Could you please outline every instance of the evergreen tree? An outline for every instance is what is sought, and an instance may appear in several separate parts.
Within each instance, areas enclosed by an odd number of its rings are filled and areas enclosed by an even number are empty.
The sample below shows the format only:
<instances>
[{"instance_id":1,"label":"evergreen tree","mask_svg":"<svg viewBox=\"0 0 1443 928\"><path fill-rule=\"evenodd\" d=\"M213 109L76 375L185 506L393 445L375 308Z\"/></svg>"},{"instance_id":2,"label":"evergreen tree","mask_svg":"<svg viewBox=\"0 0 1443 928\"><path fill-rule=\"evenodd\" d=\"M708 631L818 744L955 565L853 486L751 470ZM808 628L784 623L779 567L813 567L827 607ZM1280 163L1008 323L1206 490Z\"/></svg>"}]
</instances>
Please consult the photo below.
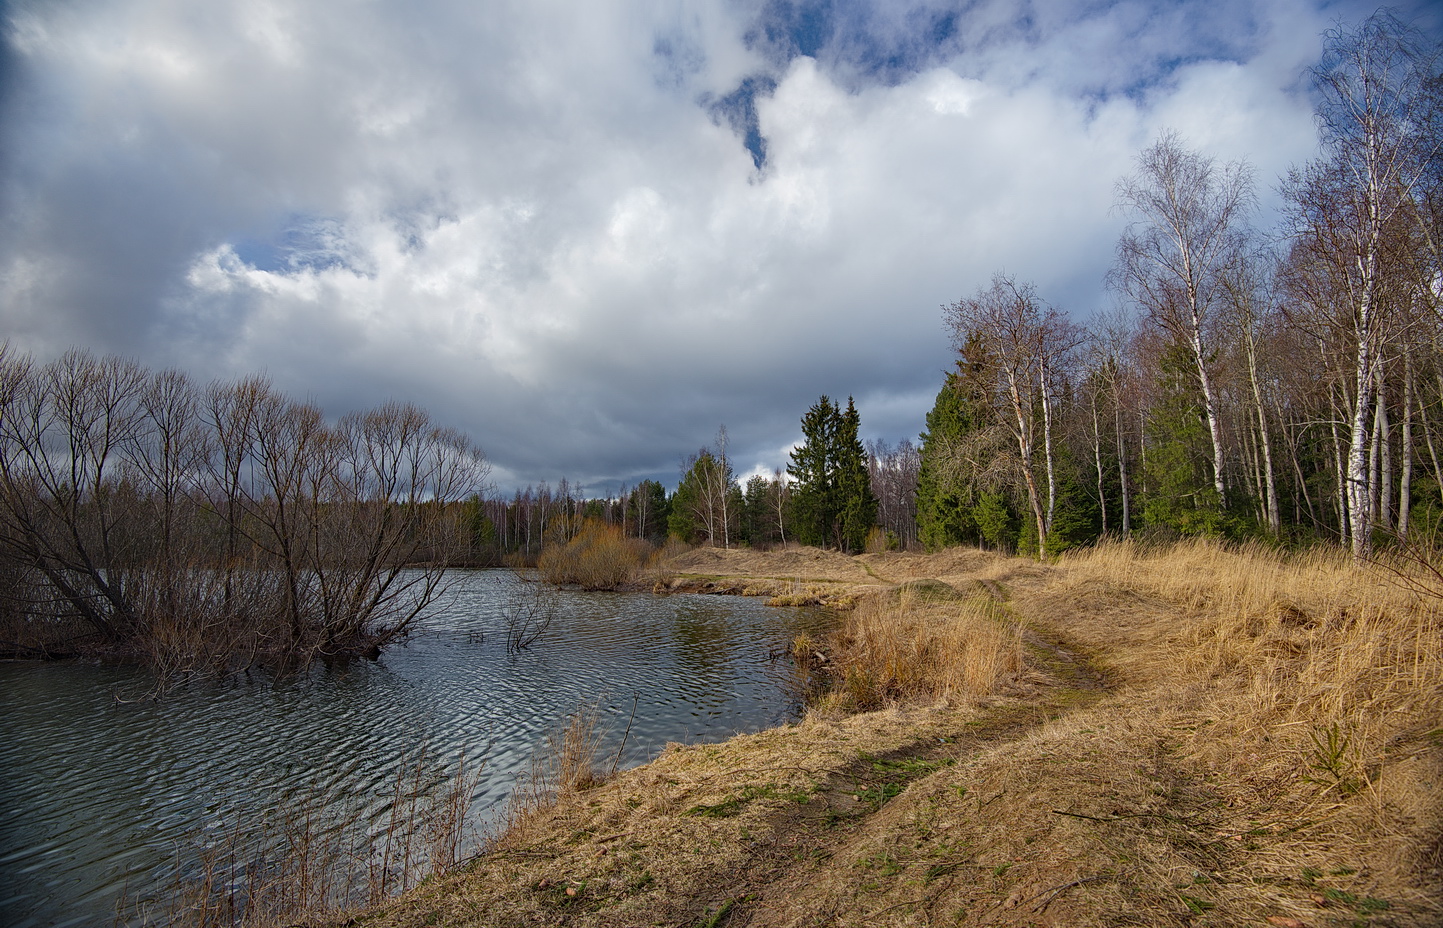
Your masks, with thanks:
<instances>
[{"instance_id":1,"label":"evergreen tree","mask_svg":"<svg viewBox=\"0 0 1443 928\"><path fill-rule=\"evenodd\" d=\"M1003 492L993 490L981 492L971 514L982 542L997 549L1010 552L1017 548L1019 539L1019 521L1016 511Z\"/></svg>"},{"instance_id":2,"label":"evergreen tree","mask_svg":"<svg viewBox=\"0 0 1443 928\"><path fill-rule=\"evenodd\" d=\"M850 552L859 552L863 550L868 531L876 524L878 503L872 491L865 447L859 437L860 419L853 401L849 396L847 409L841 415L834 438L837 492L839 511L834 527L834 539L840 549Z\"/></svg>"},{"instance_id":3,"label":"evergreen tree","mask_svg":"<svg viewBox=\"0 0 1443 928\"><path fill-rule=\"evenodd\" d=\"M868 530L875 524L877 504L871 490L865 450L859 438L859 417L851 398L845 413L825 395L802 418L804 443L792 452L788 472L796 481L792 496L792 520L798 540L805 544L826 546L833 545L845 551L861 551Z\"/></svg>"},{"instance_id":4,"label":"evergreen tree","mask_svg":"<svg viewBox=\"0 0 1443 928\"><path fill-rule=\"evenodd\" d=\"M1147 445L1143 458L1143 473L1146 490L1142 497L1144 522L1150 526L1166 528L1184 535L1214 535L1223 533L1226 521L1217 492L1210 484L1208 466L1210 448L1202 396L1190 369L1190 359L1184 346L1172 345L1161 359L1158 398L1146 420Z\"/></svg>"},{"instance_id":5,"label":"evergreen tree","mask_svg":"<svg viewBox=\"0 0 1443 928\"><path fill-rule=\"evenodd\" d=\"M770 480L759 474L749 478L745 486L741 512L741 537L751 547L760 547L780 541L776 512L773 503L774 489Z\"/></svg>"},{"instance_id":6,"label":"evergreen tree","mask_svg":"<svg viewBox=\"0 0 1443 928\"><path fill-rule=\"evenodd\" d=\"M941 457L952 449L965 434L976 427L962 380L956 372L948 374L931 411L926 415L926 430L921 435L921 461L917 481L916 504L918 537L930 552L978 538L978 526L972 515L973 502L969 488L946 478Z\"/></svg>"},{"instance_id":7,"label":"evergreen tree","mask_svg":"<svg viewBox=\"0 0 1443 928\"><path fill-rule=\"evenodd\" d=\"M831 515L835 510L835 489L829 461L829 452L833 442L837 412L829 397L823 395L817 403L809 409L802 419L803 444L791 452L788 472L795 481L792 496L791 518L798 541L809 546L826 544Z\"/></svg>"}]
</instances>

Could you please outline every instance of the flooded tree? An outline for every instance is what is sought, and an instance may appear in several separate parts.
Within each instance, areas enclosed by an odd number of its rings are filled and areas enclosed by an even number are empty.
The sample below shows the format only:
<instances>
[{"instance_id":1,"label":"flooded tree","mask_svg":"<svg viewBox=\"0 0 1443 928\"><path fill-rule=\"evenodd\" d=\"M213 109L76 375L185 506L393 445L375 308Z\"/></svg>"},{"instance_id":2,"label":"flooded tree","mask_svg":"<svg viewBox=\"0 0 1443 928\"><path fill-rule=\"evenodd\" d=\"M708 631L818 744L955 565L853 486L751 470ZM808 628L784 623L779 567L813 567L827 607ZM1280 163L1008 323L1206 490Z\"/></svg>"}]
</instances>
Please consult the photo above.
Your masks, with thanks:
<instances>
[{"instance_id":1,"label":"flooded tree","mask_svg":"<svg viewBox=\"0 0 1443 928\"><path fill-rule=\"evenodd\" d=\"M16 654L95 652L142 659L165 671L247 665L259 660L293 663L346 654L373 654L404 633L441 589L444 571L464 533L456 527L461 502L484 486L486 459L464 436L435 424L417 407L393 403L328 424L316 407L294 402L257 377L197 389L182 373L151 373L132 362L73 351L46 365L4 347L0 352L0 554L5 566L6 648Z\"/></svg>"}]
</instances>

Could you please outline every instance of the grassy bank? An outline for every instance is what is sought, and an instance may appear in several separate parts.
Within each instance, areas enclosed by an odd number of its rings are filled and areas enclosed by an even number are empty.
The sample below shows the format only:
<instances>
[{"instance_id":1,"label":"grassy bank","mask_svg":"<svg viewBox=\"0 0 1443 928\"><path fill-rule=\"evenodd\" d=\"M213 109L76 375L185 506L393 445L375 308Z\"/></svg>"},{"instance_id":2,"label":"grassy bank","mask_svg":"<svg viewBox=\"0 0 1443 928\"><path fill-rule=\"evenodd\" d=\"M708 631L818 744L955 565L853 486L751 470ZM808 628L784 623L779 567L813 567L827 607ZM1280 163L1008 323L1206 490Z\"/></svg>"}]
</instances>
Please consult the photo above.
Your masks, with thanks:
<instances>
[{"instance_id":1,"label":"grassy bank","mask_svg":"<svg viewBox=\"0 0 1443 928\"><path fill-rule=\"evenodd\" d=\"M857 604L837 637L797 648L834 687L801 722L716 745L671 746L654 763L604 779L572 777L572 786L523 808L491 851L465 869L343 923L362 925L1275 925L1434 925L1443 915L1443 633L1436 607L1331 554L1293 557L1196 543L1166 550L1105 546L1047 566L970 551L844 557L817 551L688 553L671 564L663 585Z\"/></svg>"}]
</instances>

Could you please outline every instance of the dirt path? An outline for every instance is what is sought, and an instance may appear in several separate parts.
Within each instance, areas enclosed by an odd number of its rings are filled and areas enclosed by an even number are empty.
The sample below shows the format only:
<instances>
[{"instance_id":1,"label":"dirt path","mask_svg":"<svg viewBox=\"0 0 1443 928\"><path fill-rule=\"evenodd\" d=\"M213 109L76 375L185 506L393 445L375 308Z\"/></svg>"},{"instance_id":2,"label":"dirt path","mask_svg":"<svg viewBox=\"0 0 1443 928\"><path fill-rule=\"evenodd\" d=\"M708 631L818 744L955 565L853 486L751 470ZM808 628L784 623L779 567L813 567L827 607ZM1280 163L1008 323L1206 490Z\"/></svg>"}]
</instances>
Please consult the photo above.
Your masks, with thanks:
<instances>
[{"instance_id":1,"label":"dirt path","mask_svg":"<svg viewBox=\"0 0 1443 928\"><path fill-rule=\"evenodd\" d=\"M926 737L885 752L863 755L820 782L808 801L778 810L758 831L768 836L754 845L743 867L718 871L701 880L693 905L703 913L697 925L775 928L833 924L856 905L854 894L837 890L857 885L857 870L866 870L870 854L896 832L898 817L914 816L938 785L939 774L986 751L1022 738L1042 725L1097 702L1106 692L1107 677L1083 656L1082 650L1048 629L1028 627L1023 636L1032 663L1049 677L1043 696L1035 701L1005 703L927 733ZM966 867L959 861L944 861L929 866L914 898L885 908L907 908L927 914ZM897 876L897 860L874 857L880 877ZM980 810L1003 796L979 797ZM1004 592L997 584L989 585L996 596Z\"/></svg>"}]
</instances>

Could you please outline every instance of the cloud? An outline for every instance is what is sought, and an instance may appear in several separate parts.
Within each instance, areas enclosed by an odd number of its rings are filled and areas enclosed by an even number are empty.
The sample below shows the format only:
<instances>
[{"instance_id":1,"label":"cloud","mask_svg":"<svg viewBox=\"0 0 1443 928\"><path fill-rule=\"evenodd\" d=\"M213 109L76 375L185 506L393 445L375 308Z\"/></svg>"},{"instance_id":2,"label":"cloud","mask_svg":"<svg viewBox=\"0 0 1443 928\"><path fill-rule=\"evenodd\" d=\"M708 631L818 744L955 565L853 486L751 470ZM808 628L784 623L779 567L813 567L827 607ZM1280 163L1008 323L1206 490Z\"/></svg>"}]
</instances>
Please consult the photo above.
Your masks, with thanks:
<instances>
[{"instance_id":1,"label":"cloud","mask_svg":"<svg viewBox=\"0 0 1443 928\"><path fill-rule=\"evenodd\" d=\"M1315 150L1309 104L1298 77L1334 14L1363 11L1284 0L1263 4L782 3L303 3L275 0L179 5L163 0L75 0L10 7L0 149L0 319L10 340L47 357L77 343L210 377L266 371L284 390L319 401L331 415L393 397L414 401L469 432L490 452L501 485L567 477L599 492L652 475L674 481L678 461L728 425L734 457L748 468L782 466L802 414L822 393L857 396L865 433L895 440L916 435L950 358L938 306L975 290L998 268L1034 281L1048 300L1084 317L1111 299L1101 288L1121 220L1111 212L1114 182L1164 126L1220 158L1251 158L1264 185Z\"/></svg>"}]
</instances>

